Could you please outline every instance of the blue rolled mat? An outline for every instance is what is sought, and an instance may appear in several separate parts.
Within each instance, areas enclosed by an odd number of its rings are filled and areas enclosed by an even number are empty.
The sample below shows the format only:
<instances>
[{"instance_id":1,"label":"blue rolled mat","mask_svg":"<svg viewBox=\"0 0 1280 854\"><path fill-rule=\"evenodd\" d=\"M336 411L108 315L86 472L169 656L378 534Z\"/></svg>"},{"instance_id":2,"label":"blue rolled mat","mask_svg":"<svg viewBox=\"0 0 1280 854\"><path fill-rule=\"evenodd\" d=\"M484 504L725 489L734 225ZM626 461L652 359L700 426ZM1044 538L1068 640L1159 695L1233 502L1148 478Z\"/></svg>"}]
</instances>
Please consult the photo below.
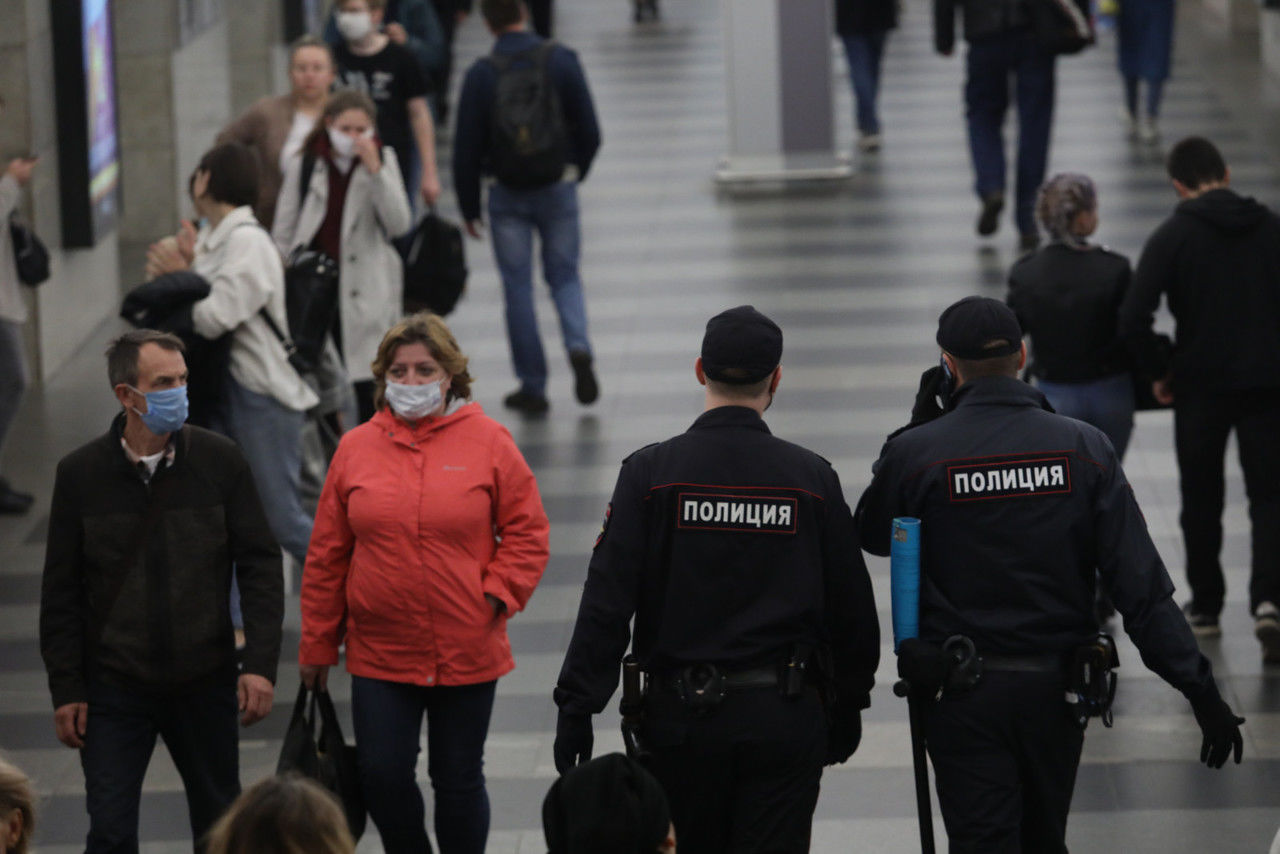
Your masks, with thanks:
<instances>
[{"instance_id":1,"label":"blue rolled mat","mask_svg":"<svg viewBox=\"0 0 1280 854\"><path fill-rule=\"evenodd\" d=\"M891 603L895 653L903 640L918 637L919 628L920 562L920 520L912 517L899 517L892 520L890 559L891 589Z\"/></svg>"}]
</instances>

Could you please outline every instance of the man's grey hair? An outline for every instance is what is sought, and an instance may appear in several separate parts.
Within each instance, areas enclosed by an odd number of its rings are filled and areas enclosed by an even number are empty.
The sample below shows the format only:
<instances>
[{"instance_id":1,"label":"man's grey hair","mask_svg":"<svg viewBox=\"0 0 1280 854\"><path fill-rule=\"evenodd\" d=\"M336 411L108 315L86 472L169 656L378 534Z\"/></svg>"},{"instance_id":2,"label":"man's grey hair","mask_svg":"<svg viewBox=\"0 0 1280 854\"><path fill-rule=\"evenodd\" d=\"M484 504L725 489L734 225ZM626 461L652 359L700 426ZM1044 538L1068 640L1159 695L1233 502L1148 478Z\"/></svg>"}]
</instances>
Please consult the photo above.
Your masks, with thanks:
<instances>
[{"instance_id":1,"label":"man's grey hair","mask_svg":"<svg viewBox=\"0 0 1280 854\"><path fill-rule=\"evenodd\" d=\"M138 379L138 358L140 349L144 344L153 343L166 350L180 352L185 352L185 347L181 339L171 333L150 329L137 329L126 333L110 342L106 351L106 356L109 381L112 387L122 384L136 386Z\"/></svg>"}]
</instances>

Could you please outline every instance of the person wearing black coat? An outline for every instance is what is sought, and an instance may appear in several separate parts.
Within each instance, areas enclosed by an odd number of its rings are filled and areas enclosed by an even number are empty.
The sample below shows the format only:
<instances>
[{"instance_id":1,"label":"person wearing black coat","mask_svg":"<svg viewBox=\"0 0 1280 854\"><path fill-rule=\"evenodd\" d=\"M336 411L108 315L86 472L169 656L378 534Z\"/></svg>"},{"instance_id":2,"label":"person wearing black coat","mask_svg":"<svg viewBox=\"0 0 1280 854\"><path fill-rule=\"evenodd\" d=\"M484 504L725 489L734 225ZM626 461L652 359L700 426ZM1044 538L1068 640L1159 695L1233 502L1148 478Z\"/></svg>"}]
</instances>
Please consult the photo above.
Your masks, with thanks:
<instances>
[{"instance_id":1,"label":"person wearing black coat","mask_svg":"<svg viewBox=\"0 0 1280 854\"><path fill-rule=\"evenodd\" d=\"M1111 441L1118 458L1123 459L1132 431L1135 405L1128 349L1118 333L1118 310L1130 283L1130 264L1125 257L1086 240L1098 224L1096 189L1088 176L1067 173L1054 176L1041 188L1038 204L1039 220L1051 238L1051 243L1017 261L1009 273L1008 303L1031 341L1034 355L1029 372L1056 412L1089 423L1103 431Z\"/></svg>"},{"instance_id":2,"label":"person wearing black coat","mask_svg":"<svg viewBox=\"0 0 1280 854\"><path fill-rule=\"evenodd\" d=\"M877 108L881 63L889 31L897 27L898 9L897 0L835 0L836 32L844 45L855 101L855 124L858 135L857 144L859 149L868 152L878 150L881 143L881 128Z\"/></svg>"},{"instance_id":3,"label":"person wearing black coat","mask_svg":"<svg viewBox=\"0 0 1280 854\"><path fill-rule=\"evenodd\" d=\"M1153 389L1158 400L1172 402L1182 503L1181 519L1191 600L1184 608L1195 632L1203 636L1220 635L1219 615L1225 601L1225 583L1220 560L1224 498L1224 456L1230 431L1236 432L1253 533L1249 604L1265 662L1280 664L1280 451L1275 441L1280 432L1280 285L1280 217L1265 206L1230 189L1230 173L1220 153L1209 140L1191 136L1171 148L1166 166L1181 203L1146 242L1120 315L1120 328L1152 375L1160 377ZM1172 361L1160 365L1152 319L1163 295L1176 322Z\"/></svg>"}]
</instances>

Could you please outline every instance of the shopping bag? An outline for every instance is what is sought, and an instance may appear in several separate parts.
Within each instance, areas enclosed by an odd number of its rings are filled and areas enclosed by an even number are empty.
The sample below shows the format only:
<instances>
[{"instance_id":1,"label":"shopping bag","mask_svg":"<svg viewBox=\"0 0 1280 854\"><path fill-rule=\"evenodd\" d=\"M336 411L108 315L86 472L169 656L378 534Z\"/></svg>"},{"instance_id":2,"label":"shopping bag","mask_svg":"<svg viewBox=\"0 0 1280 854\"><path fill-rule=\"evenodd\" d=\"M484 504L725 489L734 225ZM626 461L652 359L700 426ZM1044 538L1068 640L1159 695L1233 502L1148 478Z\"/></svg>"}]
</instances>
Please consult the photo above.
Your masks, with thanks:
<instances>
[{"instance_id":1,"label":"shopping bag","mask_svg":"<svg viewBox=\"0 0 1280 854\"><path fill-rule=\"evenodd\" d=\"M34 287L47 280L50 275L50 258L47 249L32 229L20 222L15 217L11 217L9 224L18 278L24 284Z\"/></svg>"},{"instance_id":2,"label":"shopping bag","mask_svg":"<svg viewBox=\"0 0 1280 854\"><path fill-rule=\"evenodd\" d=\"M313 779L336 796L343 807L352 837L358 840L363 833L367 816L359 781L356 748L346 744L341 732L335 708L327 691L309 691L304 684L299 690L276 770L277 774L294 772ZM317 710L320 718L318 736L316 725Z\"/></svg>"}]
</instances>

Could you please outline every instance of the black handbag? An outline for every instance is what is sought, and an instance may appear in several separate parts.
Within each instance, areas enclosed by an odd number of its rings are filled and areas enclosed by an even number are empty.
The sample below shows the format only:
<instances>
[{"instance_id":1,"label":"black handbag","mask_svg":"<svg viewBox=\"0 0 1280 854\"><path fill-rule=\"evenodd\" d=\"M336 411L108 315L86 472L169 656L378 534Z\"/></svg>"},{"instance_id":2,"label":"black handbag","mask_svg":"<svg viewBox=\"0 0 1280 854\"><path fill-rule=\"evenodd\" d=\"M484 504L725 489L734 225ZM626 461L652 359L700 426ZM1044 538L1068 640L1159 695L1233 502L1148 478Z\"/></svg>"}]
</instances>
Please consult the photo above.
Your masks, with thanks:
<instances>
[{"instance_id":1,"label":"black handbag","mask_svg":"<svg viewBox=\"0 0 1280 854\"><path fill-rule=\"evenodd\" d=\"M327 691L312 691L301 685L284 739L276 774L297 773L314 780L337 797L344 810L352 838L358 840L365 829L367 814L358 776L358 766L355 746L346 744L341 732L333 702ZM316 722L317 708L320 715L320 729L317 737Z\"/></svg>"},{"instance_id":2,"label":"black handbag","mask_svg":"<svg viewBox=\"0 0 1280 854\"><path fill-rule=\"evenodd\" d=\"M18 277L23 284L34 287L46 281L50 275L50 258L46 247L34 232L15 218L11 218L9 224Z\"/></svg>"},{"instance_id":3,"label":"black handbag","mask_svg":"<svg viewBox=\"0 0 1280 854\"><path fill-rule=\"evenodd\" d=\"M404 266L403 306L406 314L426 310L442 316L449 314L455 307L464 290L468 274L462 233L457 225L429 211L412 230L405 245Z\"/></svg>"},{"instance_id":4,"label":"black handbag","mask_svg":"<svg viewBox=\"0 0 1280 854\"><path fill-rule=\"evenodd\" d=\"M1040 46L1048 52L1055 55L1074 54L1095 43L1096 37L1088 0L1027 0L1027 6L1033 28Z\"/></svg>"}]
</instances>

